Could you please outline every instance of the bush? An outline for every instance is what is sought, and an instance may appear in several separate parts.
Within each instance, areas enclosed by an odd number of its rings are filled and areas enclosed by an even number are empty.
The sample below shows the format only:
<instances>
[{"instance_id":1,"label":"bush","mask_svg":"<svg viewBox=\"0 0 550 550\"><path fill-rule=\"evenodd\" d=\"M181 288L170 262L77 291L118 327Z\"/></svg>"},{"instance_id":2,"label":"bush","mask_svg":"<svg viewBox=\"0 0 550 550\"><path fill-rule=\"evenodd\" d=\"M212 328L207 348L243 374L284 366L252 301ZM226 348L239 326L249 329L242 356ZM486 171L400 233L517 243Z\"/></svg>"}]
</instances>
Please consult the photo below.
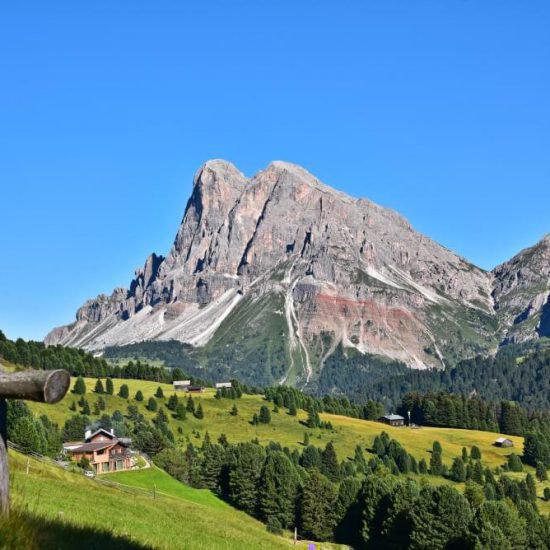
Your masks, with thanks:
<instances>
[{"instance_id":1,"label":"bush","mask_svg":"<svg viewBox=\"0 0 550 550\"><path fill-rule=\"evenodd\" d=\"M283 529L281 524L279 520L275 517L269 517L267 521L266 528L267 526L267 531L275 535L282 535L283 533Z\"/></svg>"}]
</instances>

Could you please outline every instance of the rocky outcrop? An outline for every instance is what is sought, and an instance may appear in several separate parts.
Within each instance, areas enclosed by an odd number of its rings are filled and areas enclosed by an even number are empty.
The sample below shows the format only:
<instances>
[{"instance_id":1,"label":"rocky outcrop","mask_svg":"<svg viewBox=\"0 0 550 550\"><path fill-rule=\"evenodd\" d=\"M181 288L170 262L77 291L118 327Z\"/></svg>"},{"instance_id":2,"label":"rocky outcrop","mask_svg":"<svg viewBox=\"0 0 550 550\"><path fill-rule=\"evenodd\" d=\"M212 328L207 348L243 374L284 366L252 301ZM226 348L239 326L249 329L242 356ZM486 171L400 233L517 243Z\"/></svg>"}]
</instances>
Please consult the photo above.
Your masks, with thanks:
<instances>
[{"instance_id":1,"label":"rocky outcrop","mask_svg":"<svg viewBox=\"0 0 550 550\"><path fill-rule=\"evenodd\" d=\"M253 343L251 333L274 339L284 339L288 372L281 378L304 382L314 378L339 341L362 352L386 356L417 368L440 367L460 356L492 350L502 335L498 333L493 299L507 312L506 322L513 325L512 317L524 311L514 305L512 287L522 284L527 272L513 274L504 266L491 275L414 230L402 216L365 199L355 199L326 186L301 167L286 162L274 162L249 180L228 161L215 160L207 162L195 175L192 194L173 245L166 258L152 254L126 290L117 288L110 297L101 296L82 305L73 324L53 330L45 339L48 344L58 343L94 350L146 340L179 340L197 346L209 345L209 353L216 353L215 345L221 346L229 332ZM533 308L540 308L539 298L533 296Z\"/></svg>"},{"instance_id":2,"label":"rocky outcrop","mask_svg":"<svg viewBox=\"0 0 550 550\"><path fill-rule=\"evenodd\" d=\"M534 246L526 249L496 268L493 272L495 279L493 295L496 310L503 325L503 343L518 343L541 336L550 336L550 322L550 234Z\"/></svg>"}]
</instances>

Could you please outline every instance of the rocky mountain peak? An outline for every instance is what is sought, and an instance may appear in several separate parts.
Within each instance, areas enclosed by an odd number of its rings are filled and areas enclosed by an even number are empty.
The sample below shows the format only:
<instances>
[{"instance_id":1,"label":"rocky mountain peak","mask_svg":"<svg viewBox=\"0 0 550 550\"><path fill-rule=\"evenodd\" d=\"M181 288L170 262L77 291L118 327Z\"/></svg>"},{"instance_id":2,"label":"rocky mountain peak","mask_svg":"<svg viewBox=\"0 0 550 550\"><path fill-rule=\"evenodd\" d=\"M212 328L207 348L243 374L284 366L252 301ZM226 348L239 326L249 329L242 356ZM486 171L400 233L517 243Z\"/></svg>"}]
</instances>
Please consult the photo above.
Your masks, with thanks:
<instances>
[{"instance_id":1,"label":"rocky mountain peak","mask_svg":"<svg viewBox=\"0 0 550 550\"><path fill-rule=\"evenodd\" d=\"M275 161L248 180L232 163L217 159L206 162L195 174L193 189L173 245L166 258L152 253L127 289L116 289L112 295L89 300L78 311L75 323L51 331L45 342L77 346L92 350L146 340L180 340L201 349L206 346L212 361L223 361L215 367L227 370L246 368L250 357L263 357L266 380L309 384L319 376L327 359L340 344L356 353L376 355L400 361L414 368L441 367L463 357L494 350L499 340L519 334L544 334L548 296L548 237L489 274L415 230L400 214L364 199L353 198L324 184L305 169L289 162ZM531 333L514 329L532 317L538 319Z\"/></svg>"}]
</instances>

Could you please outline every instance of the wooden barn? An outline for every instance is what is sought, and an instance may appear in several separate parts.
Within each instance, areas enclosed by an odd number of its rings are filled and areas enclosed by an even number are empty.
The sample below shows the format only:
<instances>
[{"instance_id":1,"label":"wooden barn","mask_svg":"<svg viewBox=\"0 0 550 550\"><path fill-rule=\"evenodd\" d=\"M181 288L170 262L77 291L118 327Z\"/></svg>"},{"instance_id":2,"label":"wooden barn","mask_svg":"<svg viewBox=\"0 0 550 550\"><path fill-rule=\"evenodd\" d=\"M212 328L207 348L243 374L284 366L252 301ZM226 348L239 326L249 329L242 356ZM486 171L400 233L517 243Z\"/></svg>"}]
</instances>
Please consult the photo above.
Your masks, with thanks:
<instances>
[{"instance_id":1,"label":"wooden barn","mask_svg":"<svg viewBox=\"0 0 550 550\"><path fill-rule=\"evenodd\" d=\"M497 439L496 439L494 443L495 446L500 447L513 447L514 445L513 441L508 438L501 437Z\"/></svg>"},{"instance_id":2,"label":"wooden barn","mask_svg":"<svg viewBox=\"0 0 550 550\"><path fill-rule=\"evenodd\" d=\"M379 419L379 421L388 425L396 427L403 426L404 426L405 421L404 417L401 416L396 414L386 414Z\"/></svg>"}]
</instances>

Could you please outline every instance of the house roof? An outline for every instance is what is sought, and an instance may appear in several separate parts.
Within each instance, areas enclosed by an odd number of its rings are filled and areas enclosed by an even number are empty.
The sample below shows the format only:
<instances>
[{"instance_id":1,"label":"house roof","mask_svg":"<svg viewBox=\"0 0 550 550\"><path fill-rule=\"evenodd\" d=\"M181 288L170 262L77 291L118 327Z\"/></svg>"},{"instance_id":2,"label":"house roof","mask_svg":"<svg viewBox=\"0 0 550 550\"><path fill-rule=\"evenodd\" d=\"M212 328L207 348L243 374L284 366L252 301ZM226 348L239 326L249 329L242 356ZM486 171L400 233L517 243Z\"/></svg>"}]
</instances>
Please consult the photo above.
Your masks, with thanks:
<instances>
[{"instance_id":1,"label":"house roof","mask_svg":"<svg viewBox=\"0 0 550 550\"><path fill-rule=\"evenodd\" d=\"M404 417L396 414L387 414L382 417L383 418L389 420L404 420Z\"/></svg>"},{"instance_id":2,"label":"house roof","mask_svg":"<svg viewBox=\"0 0 550 550\"><path fill-rule=\"evenodd\" d=\"M88 442L92 439L98 434L102 434L106 436L111 439L116 439L116 436L108 430L107 430L103 428L100 428L97 430L89 436L87 437L85 441Z\"/></svg>"},{"instance_id":3,"label":"house roof","mask_svg":"<svg viewBox=\"0 0 550 550\"><path fill-rule=\"evenodd\" d=\"M71 449L74 453L83 452L92 452L112 447L118 442L111 441L106 442L84 443L78 447Z\"/></svg>"},{"instance_id":4,"label":"house roof","mask_svg":"<svg viewBox=\"0 0 550 550\"><path fill-rule=\"evenodd\" d=\"M496 439L496 442L502 443L508 441L510 441L511 442L512 440L508 438L502 437Z\"/></svg>"}]
</instances>

